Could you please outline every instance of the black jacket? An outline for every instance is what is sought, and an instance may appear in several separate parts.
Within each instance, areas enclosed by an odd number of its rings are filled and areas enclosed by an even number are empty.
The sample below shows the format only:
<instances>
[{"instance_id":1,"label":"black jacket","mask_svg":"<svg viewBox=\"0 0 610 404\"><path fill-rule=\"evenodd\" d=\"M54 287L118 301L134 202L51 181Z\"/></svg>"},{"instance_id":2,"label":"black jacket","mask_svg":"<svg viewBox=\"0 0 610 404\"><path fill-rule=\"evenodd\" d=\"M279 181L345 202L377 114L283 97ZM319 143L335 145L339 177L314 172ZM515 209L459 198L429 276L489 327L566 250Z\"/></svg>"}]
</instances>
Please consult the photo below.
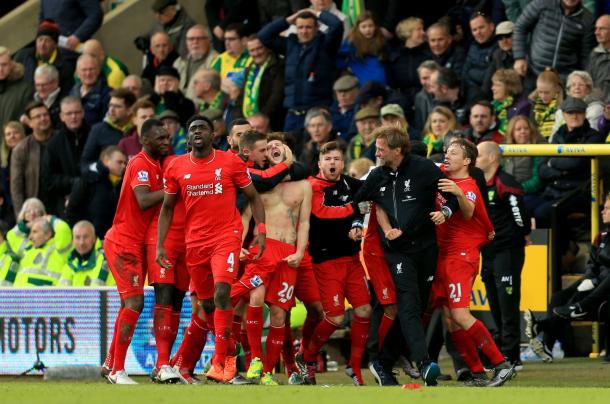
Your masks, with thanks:
<instances>
[{"instance_id":1,"label":"black jacket","mask_svg":"<svg viewBox=\"0 0 610 404\"><path fill-rule=\"evenodd\" d=\"M464 65L462 75L467 85L479 87L482 86L486 71L491 61L491 57L493 53L498 47L495 37L493 35L487 42L480 44L475 41L473 41L468 51Z\"/></svg>"},{"instance_id":2,"label":"black jacket","mask_svg":"<svg viewBox=\"0 0 610 404\"><path fill-rule=\"evenodd\" d=\"M598 236L590 248L589 255L586 265L585 278L592 280L595 285L597 285L607 278L610 273L610 232L607 230L598 235Z\"/></svg>"},{"instance_id":3,"label":"black jacket","mask_svg":"<svg viewBox=\"0 0 610 404\"><path fill-rule=\"evenodd\" d=\"M466 53L462 47L452 43L448 49L444 53L439 56L432 54L432 60L436 61L440 65L444 67L448 68L454 71L458 76L462 75L464 65L466 57Z\"/></svg>"},{"instance_id":4,"label":"black jacket","mask_svg":"<svg viewBox=\"0 0 610 404\"><path fill-rule=\"evenodd\" d=\"M494 240L481 250L486 254L491 254L495 250L523 247L525 246L525 241L524 236L529 234L531 230L531 222L523 202L523 189L517 180L511 175L499 169L495 176L486 183L486 189L482 190L482 194L487 196L486 205L488 215L496 233Z\"/></svg>"},{"instance_id":5,"label":"black jacket","mask_svg":"<svg viewBox=\"0 0 610 404\"><path fill-rule=\"evenodd\" d=\"M362 227L362 216L353 201L355 195L362 185L362 181L343 175L337 182L328 181L319 177L311 177L307 180L312 184L312 202L310 219L309 242L308 250L314 263L319 263L337 258L354 256L360 249L360 243L349 238L348 234L353 227Z\"/></svg>"},{"instance_id":6,"label":"black jacket","mask_svg":"<svg viewBox=\"0 0 610 404\"><path fill-rule=\"evenodd\" d=\"M396 172L385 166L375 168L368 176L363 186L355 197L355 202L366 201L373 201L386 212L393 228L398 228L403 231L401 237L389 242L382 233L381 237L385 248L397 251L408 252L417 252L436 244L435 229L429 214L435 210L435 202L439 180L445 177L439 168L431 161L419 156L407 154ZM453 212L460 208L456 198L450 194L443 194Z\"/></svg>"},{"instance_id":7,"label":"black jacket","mask_svg":"<svg viewBox=\"0 0 610 404\"><path fill-rule=\"evenodd\" d=\"M83 121L83 126L75 133L69 130L64 126L47 142L42 159L41 182L45 203L48 213L65 218L65 204L66 198L70 193L74 183L80 175L80 160L89 131L89 127Z\"/></svg>"},{"instance_id":8,"label":"black jacket","mask_svg":"<svg viewBox=\"0 0 610 404\"><path fill-rule=\"evenodd\" d=\"M58 47L56 59L52 64L58 71L59 75L59 84L63 91L68 90L74 85L75 59L68 57L66 50ZM23 48L15 55L14 60L23 64L25 68L24 77L28 82L34 82L34 73L38 65L38 61L35 47Z\"/></svg>"},{"instance_id":9,"label":"black jacket","mask_svg":"<svg viewBox=\"0 0 610 404\"><path fill-rule=\"evenodd\" d=\"M118 145L119 141L125 136L122 132L105 121L93 125L82 152L81 161L81 172L86 173L89 169L89 165L96 162L99 159L101 151L106 147L112 145Z\"/></svg>"},{"instance_id":10,"label":"black jacket","mask_svg":"<svg viewBox=\"0 0 610 404\"><path fill-rule=\"evenodd\" d=\"M166 109L171 110L177 113L180 120L181 126L185 127L188 120L192 117L195 112L195 104L180 91L173 92L169 91L161 95L154 93L151 94L149 100L157 106L162 102L165 106Z\"/></svg>"},{"instance_id":11,"label":"black jacket","mask_svg":"<svg viewBox=\"0 0 610 404\"><path fill-rule=\"evenodd\" d=\"M102 240L106 233L111 226L117 208L121 187L121 182L115 185L110 182L108 169L99 160L96 163L90 165L88 171L83 174L75 183L69 198L69 202L67 208L67 221L72 226L80 220L88 220L93 223L97 236Z\"/></svg>"}]
</instances>

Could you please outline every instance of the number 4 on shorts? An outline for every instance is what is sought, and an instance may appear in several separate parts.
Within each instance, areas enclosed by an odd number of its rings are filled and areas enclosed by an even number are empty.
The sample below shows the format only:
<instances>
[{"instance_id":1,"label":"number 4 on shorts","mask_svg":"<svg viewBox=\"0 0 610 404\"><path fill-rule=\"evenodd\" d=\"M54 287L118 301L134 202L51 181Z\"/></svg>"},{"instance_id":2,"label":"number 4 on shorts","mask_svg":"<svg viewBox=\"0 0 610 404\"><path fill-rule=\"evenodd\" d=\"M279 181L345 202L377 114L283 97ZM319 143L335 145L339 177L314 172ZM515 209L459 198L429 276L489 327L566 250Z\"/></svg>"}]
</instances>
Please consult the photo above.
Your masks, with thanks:
<instances>
[{"instance_id":1,"label":"number 4 on shorts","mask_svg":"<svg viewBox=\"0 0 610 404\"><path fill-rule=\"evenodd\" d=\"M235 255L232 251L228 256L227 261L228 267L227 272L232 272L234 271L234 267L235 259L234 260Z\"/></svg>"}]
</instances>

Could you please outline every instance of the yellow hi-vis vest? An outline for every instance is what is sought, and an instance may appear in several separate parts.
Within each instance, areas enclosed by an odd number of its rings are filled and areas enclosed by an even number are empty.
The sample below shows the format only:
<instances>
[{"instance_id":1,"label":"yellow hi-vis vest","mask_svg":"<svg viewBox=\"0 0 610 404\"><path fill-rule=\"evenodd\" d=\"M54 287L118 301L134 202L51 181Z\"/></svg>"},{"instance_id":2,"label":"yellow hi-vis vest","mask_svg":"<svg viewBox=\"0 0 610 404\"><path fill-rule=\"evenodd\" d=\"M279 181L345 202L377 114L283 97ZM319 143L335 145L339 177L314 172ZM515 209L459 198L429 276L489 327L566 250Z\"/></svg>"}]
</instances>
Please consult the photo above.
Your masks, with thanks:
<instances>
[{"instance_id":1,"label":"yellow hi-vis vest","mask_svg":"<svg viewBox=\"0 0 610 404\"><path fill-rule=\"evenodd\" d=\"M19 261L13 256L9 253L8 248L8 244L6 240L0 244L0 286L12 286L15 280L16 275L18 271L19 265Z\"/></svg>"},{"instance_id":2,"label":"yellow hi-vis vest","mask_svg":"<svg viewBox=\"0 0 610 404\"><path fill-rule=\"evenodd\" d=\"M66 222L54 216L51 216L50 221L54 231L53 241L58 253L63 256L65 260L70 252L72 247L71 243L72 239L72 235L70 227ZM28 234L21 230L18 224L8 231L6 239L7 239L9 253L16 259L20 260L24 255L26 248L30 247L31 243L28 238Z\"/></svg>"},{"instance_id":3,"label":"yellow hi-vis vest","mask_svg":"<svg viewBox=\"0 0 610 404\"><path fill-rule=\"evenodd\" d=\"M116 285L107 263L103 249L94 246L93 250L88 256L82 257L73 249L70 254L66 263L63 268L59 282L60 286L112 286Z\"/></svg>"},{"instance_id":4,"label":"yellow hi-vis vest","mask_svg":"<svg viewBox=\"0 0 610 404\"><path fill-rule=\"evenodd\" d=\"M38 248L33 247L27 248L23 257L20 262L20 267L15 279L14 286L24 287L35 286L56 286L61 276L61 272L65 263L65 258L58 252L52 239L42 246Z\"/></svg>"}]
</instances>

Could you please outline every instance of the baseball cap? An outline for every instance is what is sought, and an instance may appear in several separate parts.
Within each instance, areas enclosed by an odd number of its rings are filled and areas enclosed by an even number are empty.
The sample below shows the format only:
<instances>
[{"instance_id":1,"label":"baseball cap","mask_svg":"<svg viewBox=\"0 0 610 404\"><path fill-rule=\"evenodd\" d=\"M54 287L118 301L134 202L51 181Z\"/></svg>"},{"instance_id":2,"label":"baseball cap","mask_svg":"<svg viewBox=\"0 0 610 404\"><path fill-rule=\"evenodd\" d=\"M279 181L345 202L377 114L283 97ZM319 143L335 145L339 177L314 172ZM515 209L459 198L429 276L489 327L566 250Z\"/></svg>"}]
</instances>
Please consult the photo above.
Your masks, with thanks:
<instances>
[{"instance_id":1,"label":"baseball cap","mask_svg":"<svg viewBox=\"0 0 610 404\"><path fill-rule=\"evenodd\" d=\"M587 104L581 99L572 97L567 97L563 102L561 106L562 113L563 112L569 113L574 112L585 112L587 108Z\"/></svg>"},{"instance_id":2,"label":"baseball cap","mask_svg":"<svg viewBox=\"0 0 610 404\"><path fill-rule=\"evenodd\" d=\"M378 110L374 108L370 107L364 107L359 110L356 114L354 120L357 121L369 118L379 118L380 115Z\"/></svg>"},{"instance_id":3,"label":"baseball cap","mask_svg":"<svg viewBox=\"0 0 610 404\"><path fill-rule=\"evenodd\" d=\"M404 111L402 107L400 105L396 104L387 104L381 108L380 115L383 117L387 115L392 115L400 117L405 118Z\"/></svg>"},{"instance_id":4,"label":"baseball cap","mask_svg":"<svg viewBox=\"0 0 610 404\"><path fill-rule=\"evenodd\" d=\"M503 21L497 25L495 32L495 35L510 35L513 33L514 29L514 23L510 21Z\"/></svg>"},{"instance_id":5,"label":"baseball cap","mask_svg":"<svg viewBox=\"0 0 610 404\"><path fill-rule=\"evenodd\" d=\"M172 119L178 122L180 121L180 119L177 113L172 110L168 109L164 111L158 116L158 119L162 121L162 120L167 119Z\"/></svg>"},{"instance_id":6,"label":"baseball cap","mask_svg":"<svg viewBox=\"0 0 610 404\"><path fill-rule=\"evenodd\" d=\"M223 113L221 110L214 108L209 108L200 114L200 115L212 121L218 120L222 119Z\"/></svg>"},{"instance_id":7,"label":"baseball cap","mask_svg":"<svg viewBox=\"0 0 610 404\"><path fill-rule=\"evenodd\" d=\"M178 1L174 0L155 0L155 1L152 6L152 10L155 12L160 12L167 7L171 5L176 5Z\"/></svg>"},{"instance_id":8,"label":"baseball cap","mask_svg":"<svg viewBox=\"0 0 610 404\"><path fill-rule=\"evenodd\" d=\"M355 76L349 75L345 75L336 80L333 86L333 90L336 91L347 91L357 87L359 83L357 78Z\"/></svg>"}]
</instances>

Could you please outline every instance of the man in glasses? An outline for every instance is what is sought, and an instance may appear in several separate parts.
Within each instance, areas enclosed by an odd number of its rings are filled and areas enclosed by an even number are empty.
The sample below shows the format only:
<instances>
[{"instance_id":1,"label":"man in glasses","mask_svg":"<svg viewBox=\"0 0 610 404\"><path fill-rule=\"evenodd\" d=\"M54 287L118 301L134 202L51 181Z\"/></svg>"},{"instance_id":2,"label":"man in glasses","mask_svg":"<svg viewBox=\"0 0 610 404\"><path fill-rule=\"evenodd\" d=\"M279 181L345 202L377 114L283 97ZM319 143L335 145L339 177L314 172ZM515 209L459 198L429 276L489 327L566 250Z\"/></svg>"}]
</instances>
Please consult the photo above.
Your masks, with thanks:
<instances>
[{"instance_id":1,"label":"man in glasses","mask_svg":"<svg viewBox=\"0 0 610 404\"><path fill-rule=\"evenodd\" d=\"M216 57L210 67L215 70L220 74L221 80L225 78L229 72L238 72L249 66L252 62L246 47L247 38L245 26L241 23L234 23L227 26L224 32L224 39L225 51Z\"/></svg>"},{"instance_id":2,"label":"man in glasses","mask_svg":"<svg viewBox=\"0 0 610 404\"><path fill-rule=\"evenodd\" d=\"M512 49L514 24L510 21L504 21L499 23L495 30L495 37L499 47L492 53L489 67L487 70L483 83L483 88L486 93L491 94L491 78L497 69L512 69L514 64L514 59Z\"/></svg>"},{"instance_id":3,"label":"man in glasses","mask_svg":"<svg viewBox=\"0 0 610 404\"><path fill-rule=\"evenodd\" d=\"M210 36L208 27L198 24L188 29L186 33L186 44L187 54L175 60L173 66L179 72L180 78L180 89L185 93L188 98L193 99L194 95L194 79L195 73L201 68L208 68L218 54L211 46Z\"/></svg>"}]
</instances>

